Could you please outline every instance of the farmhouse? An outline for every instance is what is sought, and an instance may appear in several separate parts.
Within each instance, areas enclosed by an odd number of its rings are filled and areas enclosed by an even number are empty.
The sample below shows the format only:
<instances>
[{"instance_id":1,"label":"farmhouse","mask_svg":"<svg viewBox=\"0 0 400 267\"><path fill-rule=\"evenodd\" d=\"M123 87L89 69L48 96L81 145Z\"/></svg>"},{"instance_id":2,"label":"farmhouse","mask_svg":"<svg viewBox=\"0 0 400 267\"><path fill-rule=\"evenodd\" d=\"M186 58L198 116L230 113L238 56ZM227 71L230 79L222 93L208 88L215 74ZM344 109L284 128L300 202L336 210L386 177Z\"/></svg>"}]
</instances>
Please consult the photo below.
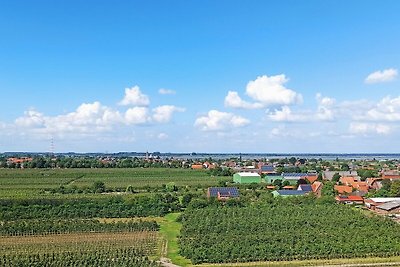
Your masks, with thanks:
<instances>
[{"instance_id":1,"label":"farmhouse","mask_svg":"<svg viewBox=\"0 0 400 267\"><path fill-rule=\"evenodd\" d=\"M364 202L364 201L363 197L359 196L346 196L338 195L340 196L336 196L336 198L335 198L338 203L349 204L363 204Z\"/></svg>"},{"instance_id":2,"label":"farmhouse","mask_svg":"<svg viewBox=\"0 0 400 267\"><path fill-rule=\"evenodd\" d=\"M209 187L207 191L207 198L216 197L217 199L222 201L227 200L231 198L238 198L239 196L239 192L238 188L234 187Z\"/></svg>"},{"instance_id":3,"label":"farmhouse","mask_svg":"<svg viewBox=\"0 0 400 267\"><path fill-rule=\"evenodd\" d=\"M233 182L242 184L259 183L261 182L261 177L259 174L250 172L238 172L240 173L235 173L233 176Z\"/></svg>"}]
</instances>

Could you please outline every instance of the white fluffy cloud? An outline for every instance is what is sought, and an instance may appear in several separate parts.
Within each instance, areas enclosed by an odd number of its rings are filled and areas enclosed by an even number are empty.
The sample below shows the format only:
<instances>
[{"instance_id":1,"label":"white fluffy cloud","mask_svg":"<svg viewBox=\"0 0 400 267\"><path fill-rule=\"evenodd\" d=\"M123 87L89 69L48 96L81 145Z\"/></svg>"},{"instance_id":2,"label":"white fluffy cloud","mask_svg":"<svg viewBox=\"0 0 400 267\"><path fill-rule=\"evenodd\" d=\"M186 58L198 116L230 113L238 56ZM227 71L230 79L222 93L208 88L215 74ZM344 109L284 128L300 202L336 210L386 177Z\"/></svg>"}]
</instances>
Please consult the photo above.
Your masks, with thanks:
<instances>
[{"instance_id":1,"label":"white fluffy cloud","mask_svg":"<svg viewBox=\"0 0 400 267\"><path fill-rule=\"evenodd\" d=\"M108 107L101 105L98 101L93 103L83 103L73 112L68 113L64 115L60 115L52 117L43 115L42 113L32 110L25 112L24 116L16 119L14 124L21 129L31 130L37 133L42 134L69 133L77 134L88 133L97 133L95 132L110 130L113 125L121 122L122 118L120 113Z\"/></svg>"},{"instance_id":2,"label":"white fluffy cloud","mask_svg":"<svg viewBox=\"0 0 400 267\"><path fill-rule=\"evenodd\" d=\"M136 106L148 106L150 103L149 97L141 92L139 87L138 86L134 86L134 87L125 89L125 95L123 99L121 100L119 104L125 106L129 105Z\"/></svg>"},{"instance_id":3,"label":"white fluffy cloud","mask_svg":"<svg viewBox=\"0 0 400 267\"><path fill-rule=\"evenodd\" d=\"M15 120L15 124L18 126L25 127L41 127L45 125L45 118L43 114L33 109L30 110L25 112L23 117L20 117Z\"/></svg>"},{"instance_id":4,"label":"white fluffy cloud","mask_svg":"<svg viewBox=\"0 0 400 267\"><path fill-rule=\"evenodd\" d=\"M353 122L352 124L351 122L349 129L350 133L355 134L367 135L372 134L386 135L390 133L392 129L389 125L378 123L369 123Z\"/></svg>"},{"instance_id":5,"label":"white fluffy cloud","mask_svg":"<svg viewBox=\"0 0 400 267\"><path fill-rule=\"evenodd\" d=\"M293 113L289 106L283 106L280 110L276 109L272 112L267 111L267 115L270 120L278 122L303 122L307 121L312 120L312 114L303 112L301 113Z\"/></svg>"},{"instance_id":6,"label":"white fluffy cloud","mask_svg":"<svg viewBox=\"0 0 400 267\"><path fill-rule=\"evenodd\" d=\"M16 119L13 124L9 124L5 126L8 130L22 135L28 133L37 137L53 135L74 137L83 136L101 136L98 134L107 132L110 133L118 127L122 128L123 127L154 122L157 123L166 123L170 121L175 112L182 112L186 109L170 105L165 105L157 107L151 110L146 106L150 102L147 96L141 93L139 87L136 86L130 89L128 87L125 91L125 98L118 104L129 105L135 104L137 106L130 107L124 111L120 111L103 105L100 102L86 103L81 104L75 111L60 115L54 116L47 116L33 109L26 111L23 116Z\"/></svg>"},{"instance_id":7,"label":"white fluffy cloud","mask_svg":"<svg viewBox=\"0 0 400 267\"><path fill-rule=\"evenodd\" d=\"M398 70L393 68L389 68L391 69L386 69L381 71L377 71L370 74L369 74L365 80L365 83L371 84L373 83L377 83L388 82L392 81L396 79L398 75Z\"/></svg>"},{"instance_id":8,"label":"white fluffy cloud","mask_svg":"<svg viewBox=\"0 0 400 267\"><path fill-rule=\"evenodd\" d=\"M151 119L148 108L144 107L132 107L134 108L129 108L125 113L125 123L129 125L138 124L143 124L149 122Z\"/></svg>"},{"instance_id":9,"label":"white fluffy cloud","mask_svg":"<svg viewBox=\"0 0 400 267\"><path fill-rule=\"evenodd\" d=\"M196 119L195 126L204 131L215 131L224 130L228 128L237 127L242 127L250 123L250 121L243 117L235 115L231 113L223 112L216 110L210 110L206 116L202 116Z\"/></svg>"},{"instance_id":10,"label":"white fluffy cloud","mask_svg":"<svg viewBox=\"0 0 400 267\"><path fill-rule=\"evenodd\" d=\"M327 97L323 97L319 92L316 96L316 101L317 99L318 106L316 111L306 110L294 111L288 106L282 106L281 109L276 109L272 112L268 110L266 112L269 119L273 121L280 122L300 122L323 121L333 121L335 117L335 103L336 103L335 99Z\"/></svg>"},{"instance_id":11,"label":"white fluffy cloud","mask_svg":"<svg viewBox=\"0 0 400 267\"><path fill-rule=\"evenodd\" d=\"M237 108L249 109L253 109L262 108L263 106L263 104L259 103L252 103L242 100L237 92L233 91L229 91L224 101L226 107Z\"/></svg>"},{"instance_id":12,"label":"white fluffy cloud","mask_svg":"<svg viewBox=\"0 0 400 267\"><path fill-rule=\"evenodd\" d=\"M302 102L302 95L292 90L285 87L284 85L288 80L284 74L273 76L267 76L265 75L257 77L254 81L249 82L246 87L246 95L256 102L249 102L242 99L236 91L229 91L226 97L224 102L226 107L248 109L255 109L262 108L267 106L271 106L290 105L300 103Z\"/></svg>"},{"instance_id":13,"label":"white fluffy cloud","mask_svg":"<svg viewBox=\"0 0 400 267\"><path fill-rule=\"evenodd\" d=\"M176 91L168 89L162 88L158 90L159 94L165 95L169 95L176 94Z\"/></svg>"},{"instance_id":14,"label":"white fluffy cloud","mask_svg":"<svg viewBox=\"0 0 400 267\"><path fill-rule=\"evenodd\" d=\"M183 112L186 110L183 108L178 107L171 105L165 105L154 108L153 111L154 112L153 117L154 121L162 123L165 123L170 121L174 112Z\"/></svg>"},{"instance_id":15,"label":"white fluffy cloud","mask_svg":"<svg viewBox=\"0 0 400 267\"><path fill-rule=\"evenodd\" d=\"M360 115L354 116L354 120L367 121L384 121L393 122L400 121L400 97L392 98L388 96L381 100L373 107L369 109L364 113Z\"/></svg>"},{"instance_id":16,"label":"white fluffy cloud","mask_svg":"<svg viewBox=\"0 0 400 267\"><path fill-rule=\"evenodd\" d=\"M302 96L294 91L285 87L284 85L288 80L283 73L282 75L271 76L269 77L265 75L257 77L257 79L248 83L246 89L246 94L254 100L260 102L266 106L275 105L289 105L298 103L302 102Z\"/></svg>"}]
</instances>

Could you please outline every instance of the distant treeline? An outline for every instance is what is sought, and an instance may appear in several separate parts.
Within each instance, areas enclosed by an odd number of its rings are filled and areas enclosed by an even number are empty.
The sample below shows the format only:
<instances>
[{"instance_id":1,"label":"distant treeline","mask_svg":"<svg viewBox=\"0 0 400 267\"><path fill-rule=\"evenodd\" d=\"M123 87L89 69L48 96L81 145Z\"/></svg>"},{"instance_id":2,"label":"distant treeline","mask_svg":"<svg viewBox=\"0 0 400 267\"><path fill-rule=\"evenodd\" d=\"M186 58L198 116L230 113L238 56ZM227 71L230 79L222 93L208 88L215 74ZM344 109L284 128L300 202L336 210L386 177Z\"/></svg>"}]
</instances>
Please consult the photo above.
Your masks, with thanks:
<instances>
[{"instance_id":1,"label":"distant treeline","mask_svg":"<svg viewBox=\"0 0 400 267\"><path fill-rule=\"evenodd\" d=\"M109 159L104 159L85 157L84 158L78 157L59 157L55 158L49 157L33 157L35 158L18 163L10 161L6 158L0 158L0 168L70 168L152 168L159 167L178 168L185 167L189 168L190 164L182 165L182 161L174 160L163 161L159 160L146 160L142 158L122 158L107 160Z\"/></svg>"}]
</instances>

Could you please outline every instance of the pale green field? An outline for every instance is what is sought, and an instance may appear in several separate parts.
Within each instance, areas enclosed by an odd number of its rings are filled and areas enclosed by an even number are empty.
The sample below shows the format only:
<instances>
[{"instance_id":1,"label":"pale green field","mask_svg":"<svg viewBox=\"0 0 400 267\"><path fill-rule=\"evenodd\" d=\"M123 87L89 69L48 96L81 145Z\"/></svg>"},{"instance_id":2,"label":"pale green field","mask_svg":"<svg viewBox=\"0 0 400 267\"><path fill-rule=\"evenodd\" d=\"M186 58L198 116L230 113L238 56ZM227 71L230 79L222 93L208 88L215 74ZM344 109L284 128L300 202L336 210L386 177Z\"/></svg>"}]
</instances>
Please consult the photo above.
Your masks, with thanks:
<instances>
[{"instance_id":1,"label":"pale green field","mask_svg":"<svg viewBox=\"0 0 400 267\"><path fill-rule=\"evenodd\" d=\"M135 168L133 169L0 169L0 197L19 197L42 196L45 189L58 188L62 185L66 187L76 186L83 189L92 186L95 181L100 181L104 182L107 188L125 188L130 185L138 189L143 189L149 187L160 187L170 182L174 183L178 186L199 186L204 187L217 185L220 180L229 180L229 178L213 177L203 170L180 169L154 168Z\"/></svg>"}]
</instances>

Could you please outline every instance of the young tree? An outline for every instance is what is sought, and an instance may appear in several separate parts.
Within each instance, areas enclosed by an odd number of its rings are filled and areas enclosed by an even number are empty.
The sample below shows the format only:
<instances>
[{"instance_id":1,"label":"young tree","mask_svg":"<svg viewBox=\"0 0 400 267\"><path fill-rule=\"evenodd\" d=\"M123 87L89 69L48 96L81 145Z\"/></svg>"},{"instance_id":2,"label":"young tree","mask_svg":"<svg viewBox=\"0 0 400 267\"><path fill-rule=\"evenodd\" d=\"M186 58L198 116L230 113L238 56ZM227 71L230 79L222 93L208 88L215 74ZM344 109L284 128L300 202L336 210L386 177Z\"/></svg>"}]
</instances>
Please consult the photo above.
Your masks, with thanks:
<instances>
[{"instance_id":1,"label":"young tree","mask_svg":"<svg viewBox=\"0 0 400 267\"><path fill-rule=\"evenodd\" d=\"M335 173L332 178L332 181L336 183L337 182L340 180L341 176L339 173Z\"/></svg>"},{"instance_id":2,"label":"young tree","mask_svg":"<svg viewBox=\"0 0 400 267\"><path fill-rule=\"evenodd\" d=\"M95 181L93 184L93 191L96 193L101 193L105 192L106 188L104 182L100 181Z\"/></svg>"}]
</instances>

